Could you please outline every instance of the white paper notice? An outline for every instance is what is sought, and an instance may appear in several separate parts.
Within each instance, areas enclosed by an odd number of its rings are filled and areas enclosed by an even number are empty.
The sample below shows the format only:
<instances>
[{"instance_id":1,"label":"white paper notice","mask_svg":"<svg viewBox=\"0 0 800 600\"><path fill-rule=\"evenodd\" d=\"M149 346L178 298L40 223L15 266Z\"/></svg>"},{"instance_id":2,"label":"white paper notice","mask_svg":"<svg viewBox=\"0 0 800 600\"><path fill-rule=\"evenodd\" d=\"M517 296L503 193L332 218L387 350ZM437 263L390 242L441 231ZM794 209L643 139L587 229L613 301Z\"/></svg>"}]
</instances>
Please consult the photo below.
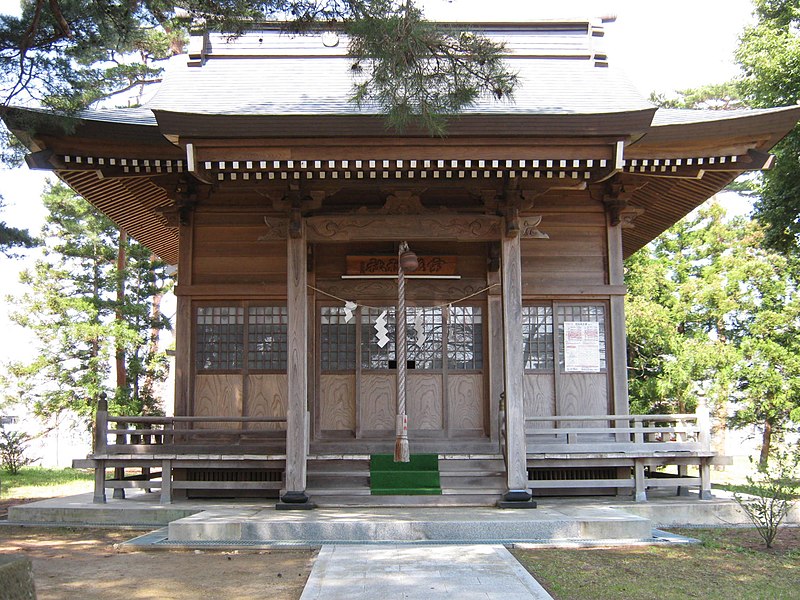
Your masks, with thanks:
<instances>
[{"instance_id":1,"label":"white paper notice","mask_svg":"<svg viewBox=\"0 0 800 600\"><path fill-rule=\"evenodd\" d=\"M566 372L600 372L600 339L598 322L564 322L564 355Z\"/></svg>"}]
</instances>

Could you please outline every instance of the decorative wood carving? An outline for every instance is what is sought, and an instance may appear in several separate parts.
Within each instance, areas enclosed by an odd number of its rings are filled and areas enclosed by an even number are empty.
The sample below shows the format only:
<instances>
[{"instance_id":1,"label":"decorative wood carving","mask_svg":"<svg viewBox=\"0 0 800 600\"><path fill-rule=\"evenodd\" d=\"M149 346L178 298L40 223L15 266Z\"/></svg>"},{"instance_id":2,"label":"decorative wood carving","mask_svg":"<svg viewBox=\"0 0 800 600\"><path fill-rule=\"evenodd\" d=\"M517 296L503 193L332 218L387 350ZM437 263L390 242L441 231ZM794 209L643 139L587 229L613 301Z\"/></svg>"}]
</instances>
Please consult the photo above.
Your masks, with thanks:
<instances>
[{"instance_id":1,"label":"decorative wood carving","mask_svg":"<svg viewBox=\"0 0 800 600\"><path fill-rule=\"evenodd\" d=\"M429 211L424 207L419 196L411 191L395 191L387 197L384 207L379 211L383 214L403 215L414 214L421 214Z\"/></svg>"},{"instance_id":2,"label":"decorative wood carving","mask_svg":"<svg viewBox=\"0 0 800 600\"><path fill-rule=\"evenodd\" d=\"M288 220L283 218L266 217L265 215L264 220L266 228L265 233L257 238L257 241L268 241L285 240L288 236Z\"/></svg>"},{"instance_id":3,"label":"decorative wood carving","mask_svg":"<svg viewBox=\"0 0 800 600\"><path fill-rule=\"evenodd\" d=\"M346 274L351 275L398 275L398 257L394 255L379 256L365 255L347 255L346 260ZM414 275L455 275L457 268L457 256L417 256L418 268L414 271Z\"/></svg>"},{"instance_id":4,"label":"decorative wood carving","mask_svg":"<svg viewBox=\"0 0 800 600\"><path fill-rule=\"evenodd\" d=\"M542 216L531 216L523 219L520 234L523 239L549 239L549 235L539 230L538 227L542 220Z\"/></svg>"},{"instance_id":5,"label":"decorative wood carving","mask_svg":"<svg viewBox=\"0 0 800 600\"><path fill-rule=\"evenodd\" d=\"M445 214L439 215L427 215L421 216L386 215L382 216L362 215L335 217L308 217L307 222L307 234L309 241L378 241L386 239L387 234L391 234L397 239L412 241L434 239L438 241L494 241L501 237L501 222L499 217L481 215L469 216Z\"/></svg>"},{"instance_id":6,"label":"decorative wood carving","mask_svg":"<svg viewBox=\"0 0 800 600\"><path fill-rule=\"evenodd\" d=\"M644 214L647 211L641 207L629 206L620 211L620 226L625 229L630 229L635 227L634 221L640 216Z\"/></svg>"}]
</instances>

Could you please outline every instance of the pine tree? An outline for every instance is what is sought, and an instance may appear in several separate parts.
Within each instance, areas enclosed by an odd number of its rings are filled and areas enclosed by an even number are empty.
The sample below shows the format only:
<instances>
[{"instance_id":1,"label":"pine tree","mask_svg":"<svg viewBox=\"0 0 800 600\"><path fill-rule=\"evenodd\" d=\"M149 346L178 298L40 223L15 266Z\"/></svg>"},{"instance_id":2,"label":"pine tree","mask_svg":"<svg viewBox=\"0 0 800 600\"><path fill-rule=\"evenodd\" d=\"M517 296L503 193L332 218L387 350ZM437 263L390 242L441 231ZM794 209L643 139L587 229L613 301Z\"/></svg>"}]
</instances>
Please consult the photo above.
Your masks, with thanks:
<instances>
[{"instance_id":1,"label":"pine tree","mask_svg":"<svg viewBox=\"0 0 800 600\"><path fill-rule=\"evenodd\" d=\"M49 212L42 234L45 244L44 257L20 277L29 288L23 295L12 300L17 308L12 317L17 323L32 330L38 339L38 354L32 362L11 364L8 368L16 388L15 398L31 406L35 413L46 419L54 419L67 410L88 418L94 410L91 401L104 391L112 398L113 409L124 414L151 414L159 412L159 399L155 384L166 376L165 358L153 342L153 334L170 326L153 305L170 285L163 263L153 260L149 252L136 242L125 242L127 259L124 270L119 271L116 263L120 234L112 222L62 184L55 184L44 193L43 201ZM115 390L109 378L114 355L121 350L126 374L125 380ZM122 298L117 295L120 281L124 281L126 292Z\"/></svg>"}]
</instances>

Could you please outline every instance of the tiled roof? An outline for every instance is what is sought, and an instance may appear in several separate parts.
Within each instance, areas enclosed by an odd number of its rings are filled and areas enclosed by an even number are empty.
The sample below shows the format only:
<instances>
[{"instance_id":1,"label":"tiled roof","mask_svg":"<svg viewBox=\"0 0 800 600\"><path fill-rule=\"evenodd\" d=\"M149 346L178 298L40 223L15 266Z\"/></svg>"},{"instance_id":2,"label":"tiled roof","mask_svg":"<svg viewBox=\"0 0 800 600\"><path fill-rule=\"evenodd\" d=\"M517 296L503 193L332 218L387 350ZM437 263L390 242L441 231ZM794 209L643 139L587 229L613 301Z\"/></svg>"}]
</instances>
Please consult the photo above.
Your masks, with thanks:
<instances>
[{"instance_id":1,"label":"tiled roof","mask_svg":"<svg viewBox=\"0 0 800 600\"><path fill-rule=\"evenodd\" d=\"M721 110L699 109L660 109L656 112L652 123L653 127L703 123L707 123L775 113L792 109L795 107L780 107L776 108Z\"/></svg>"},{"instance_id":2,"label":"tiled roof","mask_svg":"<svg viewBox=\"0 0 800 600\"><path fill-rule=\"evenodd\" d=\"M193 55L196 66L179 65L173 65L158 92L148 106L154 110L202 114L253 115L372 115L380 113L376 107L356 107L349 101L357 74L352 69L352 60L346 56L346 41L340 40L336 47L325 47L321 35L291 36L278 30L251 31L236 39L217 35L207 39ZM509 52L508 65L519 77L513 101L499 101L486 97L465 110L465 114L553 115L617 113L652 109L652 105L640 96L638 91L614 69L605 66L605 55L597 51L590 23L553 24L526 31L489 30L482 32L495 39L506 41Z\"/></svg>"},{"instance_id":3,"label":"tiled roof","mask_svg":"<svg viewBox=\"0 0 800 600\"><path fill-rule=\"evenodd\" d=\"M108 123L116 123L134 125L139 125L156 126L157 124L152 112L149 108L141 107L133 108L107 108L81 111L78 115L79 118L86 121L98 121Z\"/></svg>"}]
</instances>

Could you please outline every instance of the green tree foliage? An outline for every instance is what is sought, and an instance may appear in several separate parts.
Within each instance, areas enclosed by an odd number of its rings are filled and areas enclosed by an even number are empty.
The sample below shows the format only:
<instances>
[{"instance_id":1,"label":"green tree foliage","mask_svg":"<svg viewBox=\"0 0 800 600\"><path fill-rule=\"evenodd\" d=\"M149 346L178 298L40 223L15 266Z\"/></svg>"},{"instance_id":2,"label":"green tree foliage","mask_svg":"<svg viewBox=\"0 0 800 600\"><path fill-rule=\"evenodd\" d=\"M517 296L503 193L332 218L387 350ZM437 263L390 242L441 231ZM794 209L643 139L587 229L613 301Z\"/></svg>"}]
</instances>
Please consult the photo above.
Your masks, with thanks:
<instances>
[{"instance_id":1,"label":"green tree foliage","mask_svg":"<svg viewBox=\"0 0 800 600\"><path fill-rule=\"evenodd\" d=\"M730 81L718 84L713 84L677 91L674 97L668 97L663 94L651 93L649 100L653 103L664 108L689 109L730 110L741 107L741 94L737 81Z\"/></svg>"},{"instance_id":2,"label":"green tree foliage","mask_svg":"<svg viewBox=\"0 0 800 600\"><path fill-rule=\"evenodd\" d=\"M712 202L677 224L626 262L629 373L631 406L635 412L684 412L693 410L701 395L720 411L731 400L734 410L730 423L733 427L758 426L762 431L762 463L768 456L774 435L780 438L784 431L800 414L800 308L797 297L797 270L792 260L763 246L763 231L755 222L740 218L728 219L719 203Z\"/></svg>"},{"instance_id":3,"label":"green tree foliage","mask_svg":"<svg viewBox=\"0 0 800 600\"><path fill-rule=\"evenodd\" d=\"M12 257L14 248L33 248L37 243L28 231L7 225L5 221L0 221L0 253ZM0 212L5 207L1 198L0 198Z\"/></svg>"},{"instance_id":4,"label":"green tree foliage","mask_svg":"<svg viewBox=\"0 0 800 600\"><path fill-rule=\"evenodd\" d=\"M391 126L403 127L416 118L433 133L442 134L446 117L462 110L484 93L501 99L510 95L517 77L501 61L502 47L481 36L429 23L412 0L133 0L122 2L102 2L79 0L32 0L24 2L22 17L0 16L0 86L3 104L31 101L56 110L73 111L140 85L158 81L161 71L158 62L182 51L190 27L202 27L238 34L254 23L270 20L286 20L288 29L298 33L329 26L348 34L354 70L363 74L354 89L353 100L358 104L376 104L388 115Z\"/></svg>"},{"instance_id":5,"label":"green tree foliage","mask_svg":"<svg viewBox=\"0 0 800 600\"><path fill-rule=\"evenodd\" d=\"M121 347L127 368L127 381L112 392L114 410L124 414L152 414L158 412L159 404L155 384L166 376L165 358L153 344L152 334L169 326L168 320L153 311L154 298L159 298L169 284L164 265L152 259L149 252L136 243L127 244L128 267L121 273L116 269L119 234L113 223L63 185L57 184L46 191L43 200L49 212L42 235L45 242L44 257L20 277L29 289L20 297L12 299L17 308L12 317L17 323L32 330L38 339L38 355L30 364L14 363L8 368L16 388L11 399L27 404L41 417L52 419L69 410L87 418L94 408L86 402L107 390L112 357ZM120 276L126 281L127 295L121 299L116 296Z\"/></svg>"},{"instance_id":6,"label":"green tree foliage","mask_svg":"<svg viewBox=\"0 0 800 600\"><path fill-rule=\"evenodd\" d=\"M756 24L746 29L735 57L742 69L743 77L739 85L743 100L750 106L761 107L796 105L800 96L800 0L754 0ZM755 216L765 225L765 243L783 252L800 253L800 148L800 129L796 129L773 150L777 158L775 167L765 175L759 198L755 206Z\"/></svg>"}]
</instances>

